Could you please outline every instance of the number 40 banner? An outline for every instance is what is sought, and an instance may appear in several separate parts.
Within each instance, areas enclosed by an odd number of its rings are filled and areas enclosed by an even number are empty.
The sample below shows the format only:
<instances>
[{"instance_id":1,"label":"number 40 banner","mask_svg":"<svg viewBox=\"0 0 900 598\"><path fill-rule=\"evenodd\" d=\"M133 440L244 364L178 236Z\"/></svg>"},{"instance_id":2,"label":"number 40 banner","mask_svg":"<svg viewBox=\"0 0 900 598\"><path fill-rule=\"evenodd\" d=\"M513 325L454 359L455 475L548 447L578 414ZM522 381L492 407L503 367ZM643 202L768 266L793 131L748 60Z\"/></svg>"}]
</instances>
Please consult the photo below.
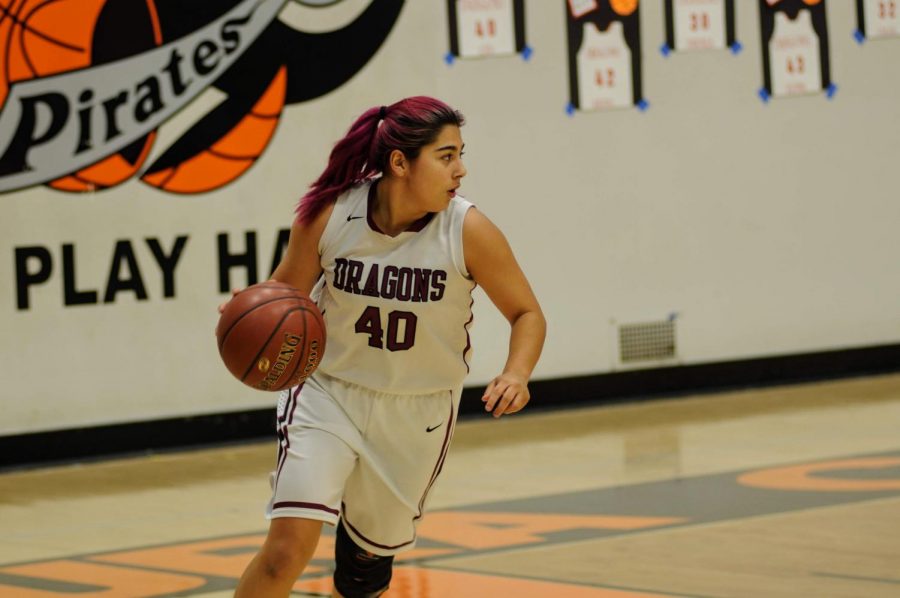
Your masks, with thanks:
<instances>
[{"instance_id":1,"label":"number 40 banner","mask_svg":"<svg viewBox=\"0 0 900 598\"><path fill-rule=\"evenodd\" d=\"M450 44L450 51L445 60L451 65L456 58L472 58L521 54L526 61L530 56L531 51L525 42L524 0L448 0L448 17Z\"/></svg>"}]
</instances>

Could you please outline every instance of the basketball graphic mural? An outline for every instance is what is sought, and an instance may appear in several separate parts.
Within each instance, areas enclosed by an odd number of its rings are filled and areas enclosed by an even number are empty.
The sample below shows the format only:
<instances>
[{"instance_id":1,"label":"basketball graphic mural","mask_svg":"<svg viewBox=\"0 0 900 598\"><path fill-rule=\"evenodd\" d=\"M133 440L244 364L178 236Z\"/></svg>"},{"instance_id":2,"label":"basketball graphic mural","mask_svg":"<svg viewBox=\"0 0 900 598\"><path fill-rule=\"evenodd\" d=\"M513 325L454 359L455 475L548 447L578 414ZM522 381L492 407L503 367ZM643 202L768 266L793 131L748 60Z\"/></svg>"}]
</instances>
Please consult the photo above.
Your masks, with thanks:
<instances>
[{"instance_id":1,"label":"basketball graphic mural","mask_svg":"<svg viewBox=\"0 0 900 598\"><path fill-rule=\"evenodd\" d=\"M388 37L403 7L403 0L372 0L347 24L332 31L305 32L295 19L282 18L294 4L325 10L344 1L314 2L295 0L226 0L186 5L178 0L0 0L0 193L43 184L60 191L81 192L111 188L135 177L149 185L171 193L201 193L220 188L240 177L263 154L276 129L284 104L304 102L335 90L360 71ZM225 99L165 148L155 148L159 156L146 165L158 128L210 86L225 94Z\"/></svg>"}]
</instances>

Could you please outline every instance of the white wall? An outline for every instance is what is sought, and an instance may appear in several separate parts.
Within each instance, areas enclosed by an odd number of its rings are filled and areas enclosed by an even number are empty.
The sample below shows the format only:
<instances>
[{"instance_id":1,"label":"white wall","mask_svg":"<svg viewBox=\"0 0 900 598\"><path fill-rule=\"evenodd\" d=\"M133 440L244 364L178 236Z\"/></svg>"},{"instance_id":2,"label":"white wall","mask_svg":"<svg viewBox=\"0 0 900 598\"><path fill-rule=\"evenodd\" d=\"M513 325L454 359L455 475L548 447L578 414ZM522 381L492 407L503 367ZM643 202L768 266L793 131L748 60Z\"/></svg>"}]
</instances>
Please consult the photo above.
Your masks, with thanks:
<instances>
[{"instance_id":1,"label":"white wall","mask_svg":"<svg viewBox=\"0 0 900 598\"><path fill-rule=\"evenodd\" d=\"M363 109L417 93L439 96L465 112L468 175L462 192L505 230L547 313L550 331L536 379L607 372L617 367L614 322L659 320L678 312L678 362L689 364L899 342L900 336L897 164L900 157L900 39L855 44L855 11L851 2L828 3L833 80L841 87L833 101L817 96L761 103L756 93L762 82L756 2L736 2L741 55L719 52L662 57L662 2L641 2L645 93L651 109L565 115L567 96L565 1L526 1L528 42L536 52L528 63L516 57L442 63L447 44L444 2L408 1L391 36L371 62L345 86L317 100L287 106L271 146L248 173L221 191L198 196L167 195L137 182L89 195L69 195L39 187L0 196L0 279L7 291L0 295L0 435L258 408L272 404L274 396L243 389L220 365L213 335L218 301L216 234L230 232L233 247L241 247L244 230L258 231L261 275L267 274L277 229L289 226L295 201L323 166L331 145ZM62 306L62 244L75 244L78 289L98 289L102 299L116 240L131 239L149 296L146 302L122 292L112 304ZM508 327L479 291L473 339L476 360L467 384L480 385L498 372L505 357ZM47 246L55 263L50 281L31 289L31 309L16 310L14 247ZM143 239L157 237L167 252L179 234L190 238L176 270L176 297L164 300L159 270ZM161 128L161 139L171 139L191 114L189 110ZM217 100L212 92L191 110L199 112Z\"/></svg>"}]
</instances>

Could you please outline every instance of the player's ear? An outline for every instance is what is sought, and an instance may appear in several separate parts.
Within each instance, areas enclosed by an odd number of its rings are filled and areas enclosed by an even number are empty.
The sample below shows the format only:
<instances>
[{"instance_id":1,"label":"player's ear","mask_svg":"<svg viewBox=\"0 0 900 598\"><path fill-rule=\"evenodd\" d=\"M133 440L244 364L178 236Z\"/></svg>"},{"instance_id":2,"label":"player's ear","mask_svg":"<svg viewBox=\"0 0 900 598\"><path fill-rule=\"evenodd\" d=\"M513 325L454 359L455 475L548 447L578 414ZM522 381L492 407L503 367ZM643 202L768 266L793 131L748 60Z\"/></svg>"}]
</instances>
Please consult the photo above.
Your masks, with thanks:
<instances>
[{"instance_id":1,"label":"player's ear","mask_svg":"<svg viewBox=\"0 0 900 598\"><path fill-rule=\"evenodd\" d=\"M391 152L388 158L388 166L391 175L401 177L407 174L409 167L409 163L402 151L395 149L391 151Z\"/></svg>"}]
</instances>

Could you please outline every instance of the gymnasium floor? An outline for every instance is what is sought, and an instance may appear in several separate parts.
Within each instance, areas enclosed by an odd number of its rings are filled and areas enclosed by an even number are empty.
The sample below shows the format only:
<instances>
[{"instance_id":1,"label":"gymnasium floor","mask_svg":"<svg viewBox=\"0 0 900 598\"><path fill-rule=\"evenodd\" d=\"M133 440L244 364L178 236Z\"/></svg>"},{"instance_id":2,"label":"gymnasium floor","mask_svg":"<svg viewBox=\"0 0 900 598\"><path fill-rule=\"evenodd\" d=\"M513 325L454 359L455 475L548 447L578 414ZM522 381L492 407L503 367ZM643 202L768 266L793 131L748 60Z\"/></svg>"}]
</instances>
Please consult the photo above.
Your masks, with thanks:
<instances>
[{"instance_id":1,"label":"gymnasium floor","mask_svg":"<svg viewBox=\"0 0 900 598\"><path fill-rule=\"evenodd\" d=\"M461 422L416 550L399 561L390 598L465 598L810 597L900 597L900 375L883 376L612 406L519 415L494 422L485 418ZM261 511L268 497L267 473L274 459L274 442L0 474L0 598L229 597L244 566L262 540L266 527ZM307 575L295 585L295 596L328 596L332 536L325 536Z\"/></svg>"}]
</instances>

